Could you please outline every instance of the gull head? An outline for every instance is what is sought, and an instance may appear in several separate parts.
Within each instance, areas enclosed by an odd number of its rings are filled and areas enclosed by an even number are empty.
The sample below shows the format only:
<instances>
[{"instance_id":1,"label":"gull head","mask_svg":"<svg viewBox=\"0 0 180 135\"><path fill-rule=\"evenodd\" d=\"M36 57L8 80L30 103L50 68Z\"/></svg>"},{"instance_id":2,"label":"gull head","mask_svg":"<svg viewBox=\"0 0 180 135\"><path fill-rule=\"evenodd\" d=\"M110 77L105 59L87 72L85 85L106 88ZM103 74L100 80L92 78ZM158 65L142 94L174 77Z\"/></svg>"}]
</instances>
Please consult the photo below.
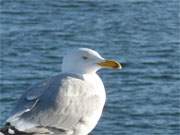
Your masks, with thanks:
<instances>
[{"instance_id":1,"label":"gull head","mask_svg":"<svg viewBox=\"0 0 180 135\"><path fill-rule=\"evenodd\" d=\"M120 69L122 67L120 63L114 60L108 60L104 58L97 52L91 49L85 48L77 48L79 49L74 49L68 52L63 58L62 68L62 72L74 73L78 74L82 74L93 73L100 69L105 68L116 69Z\"/></svg>"}]
</instances>

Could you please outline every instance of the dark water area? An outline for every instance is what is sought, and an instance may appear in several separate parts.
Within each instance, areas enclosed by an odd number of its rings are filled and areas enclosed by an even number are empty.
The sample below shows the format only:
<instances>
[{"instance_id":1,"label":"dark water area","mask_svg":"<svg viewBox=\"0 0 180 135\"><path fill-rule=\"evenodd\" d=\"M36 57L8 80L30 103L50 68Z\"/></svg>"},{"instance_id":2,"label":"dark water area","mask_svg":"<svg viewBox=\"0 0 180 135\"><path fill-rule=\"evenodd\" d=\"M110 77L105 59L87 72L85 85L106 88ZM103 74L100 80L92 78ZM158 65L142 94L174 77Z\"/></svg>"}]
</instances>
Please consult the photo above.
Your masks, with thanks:
<instances>
[{"instance_id":1,"label":"dark water area","mask_svg":"<svg viewBox=\"0 0 180 135\"><path fill-rule=\"evenodd\" d=\"M0 51L1 55L0 60L1 64L0 71L0 75L1 79L0 84L0 126L6 118L19 97L30 85L61 72L61 63L64 52L79 47L86 47L97 50L104 58L116 59L123 63L123 69L118 71L104 70L98 72L102 78L107 91L107 100L102 117L96 128L93 130L93 134L99 135L180 135L180 40L180 2L177 0L74 0L70 1L64 0L0 0Z\"/></svg>"}]
</instances>

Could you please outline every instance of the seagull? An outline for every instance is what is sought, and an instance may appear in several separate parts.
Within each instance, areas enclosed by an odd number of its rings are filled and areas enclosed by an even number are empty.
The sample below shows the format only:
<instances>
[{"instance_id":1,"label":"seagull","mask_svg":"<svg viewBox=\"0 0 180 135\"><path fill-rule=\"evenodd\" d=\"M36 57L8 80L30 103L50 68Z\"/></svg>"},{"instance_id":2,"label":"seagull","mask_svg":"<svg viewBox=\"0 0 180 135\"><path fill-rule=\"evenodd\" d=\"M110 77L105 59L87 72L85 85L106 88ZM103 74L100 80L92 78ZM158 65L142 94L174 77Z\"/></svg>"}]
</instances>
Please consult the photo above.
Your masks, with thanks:
<instances>
[{"instance_id":1,"label":"seagull","mask_svg":"<svg viewBox=\"0 0 180 135\"><path fill-rule=\"evenodd\" d=\"M114 60L108 60L104 58L97 52L91 49L87 48L78 48L70 51L63 57L62 68L62 73L55 76L51 77L28 88L26 92L21 96L17 103L15 107L6 121L5 127L1 129L1 134L9 135L13 134L24 133L31 134L35 134L39 135L44 133L64 135L87 135L94 129L98 122L100 118L105 104L106 96L105 88L101 79L96 72L100 69L105 68L115 69L119 69L122 67L120 63Z\"/></svg>"}]
</instances>

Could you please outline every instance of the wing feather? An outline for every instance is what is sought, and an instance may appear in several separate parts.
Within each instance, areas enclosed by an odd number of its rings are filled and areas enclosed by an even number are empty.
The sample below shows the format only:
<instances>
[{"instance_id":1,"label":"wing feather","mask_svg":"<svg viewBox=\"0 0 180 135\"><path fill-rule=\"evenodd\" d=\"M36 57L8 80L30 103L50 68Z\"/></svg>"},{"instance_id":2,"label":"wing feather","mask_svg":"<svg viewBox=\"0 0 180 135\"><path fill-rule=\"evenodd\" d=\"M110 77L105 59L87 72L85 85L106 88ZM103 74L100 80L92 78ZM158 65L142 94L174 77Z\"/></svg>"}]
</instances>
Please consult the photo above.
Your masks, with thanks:
<instances>
[{"instance_id":1,"label":"wing feather","mask_svg":"<svg viewBox=\"0 0 180 135\"><path fill-rule=\"evenodd\" d=\"M98 97L93 93L93 87L89 84L85 83L81 77L70 74L63 74L56 76L42 82L31 87L20 99L9 120L10 123L14 120L17 120L14 125L15 126L20 120L26 121L31 123L35 123L35 125L44 126L55 127L61 129L67 130L73 128L81 119L85 115L91 115L93 112L93 110L96 110ZM16 117L16 119L13 118ZM17 119L18 116L18 121Z\"/></svg>"}]
</instances>

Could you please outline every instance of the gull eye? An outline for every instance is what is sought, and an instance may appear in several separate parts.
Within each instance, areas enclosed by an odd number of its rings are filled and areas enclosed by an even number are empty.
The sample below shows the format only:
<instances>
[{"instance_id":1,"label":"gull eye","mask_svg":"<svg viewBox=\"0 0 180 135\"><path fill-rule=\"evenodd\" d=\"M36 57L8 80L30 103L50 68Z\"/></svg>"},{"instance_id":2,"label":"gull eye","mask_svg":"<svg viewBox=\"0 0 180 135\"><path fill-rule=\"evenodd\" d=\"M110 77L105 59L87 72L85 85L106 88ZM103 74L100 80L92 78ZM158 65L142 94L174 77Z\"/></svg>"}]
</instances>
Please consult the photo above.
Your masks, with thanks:
<instances>
[{"instance_id":1,"label":"gull eye","mask_svg":"<svg viewBox=\"0 0 180 135\"><path fill-rule=\"evenodd\" d=\"M83 59L86 60L89 58L86 56L82 56Z\"/></svg>"}]
</instances>

